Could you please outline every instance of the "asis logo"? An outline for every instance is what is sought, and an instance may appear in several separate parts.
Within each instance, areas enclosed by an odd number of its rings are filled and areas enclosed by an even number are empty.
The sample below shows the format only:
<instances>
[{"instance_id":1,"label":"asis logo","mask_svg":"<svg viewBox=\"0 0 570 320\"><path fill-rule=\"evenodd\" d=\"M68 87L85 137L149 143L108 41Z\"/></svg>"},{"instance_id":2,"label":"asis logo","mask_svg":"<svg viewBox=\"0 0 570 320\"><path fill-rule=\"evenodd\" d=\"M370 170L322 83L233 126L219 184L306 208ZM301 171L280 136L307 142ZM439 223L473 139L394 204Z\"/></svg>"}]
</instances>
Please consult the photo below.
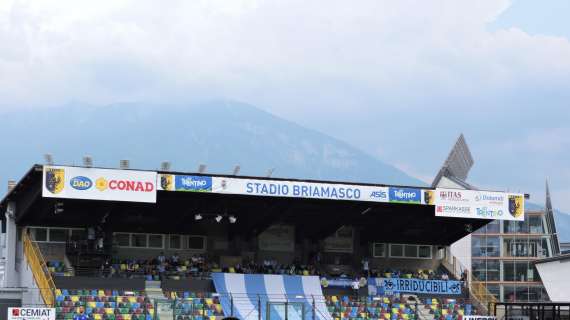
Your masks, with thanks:
<instances>
[{"instance_id":1,"label":"asis logo","mask_svg":"<svg viewBox=\"0 0 570 320\"><path fill-rule=\"evenodd\" d=\"M54 194L60 193L64 188L65 173L64 169L52 168L47 168L45 174L45 186L47 190Z\"/></svg>"},{"instance_id":2,"label":"asis logo","mask_svg":"<svg viewBox=\"0 0 570 320\"><path fill-rule=\"evenodd\" d=\"M372 191L370 195L371 198L376 199L387 200L388 198L387 192L386 192L382 190L377 190L379 191Z\"/></svg>"},{"instance_id":3,"label":"asis logo","mask_svg":"<svg viewBox=\"0 0 570 320\"><path fill-rule=\"evenodd\" d=\"M108 187L108 183L106 179L102 177L101 177L97 179L95 183L96 187L99 191L105 191Z\"/></svg>"}]
</instances>

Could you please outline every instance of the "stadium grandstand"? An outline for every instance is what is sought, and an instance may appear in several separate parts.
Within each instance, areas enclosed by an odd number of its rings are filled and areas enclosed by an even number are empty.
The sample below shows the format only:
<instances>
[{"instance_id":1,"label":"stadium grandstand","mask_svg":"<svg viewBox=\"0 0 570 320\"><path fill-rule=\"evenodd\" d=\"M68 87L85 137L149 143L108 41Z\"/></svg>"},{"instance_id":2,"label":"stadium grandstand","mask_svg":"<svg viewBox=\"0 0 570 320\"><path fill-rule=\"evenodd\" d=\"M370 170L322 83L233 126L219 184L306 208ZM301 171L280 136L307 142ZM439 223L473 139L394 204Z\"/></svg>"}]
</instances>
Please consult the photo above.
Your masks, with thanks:
<instances>
[{"instance_id":1,"label":"stadium grandstand","mask_svg":"<svg viewBox=\"0 0 570 320\"><path fill-rule=\"evenodd\" d=\"M470 273L453 255L451 245L494 219L519 220L524 217L524 195L510 193L452 188L400 186L229 175L159 171L148 171L53 165L33 165L17 184L13 184L1 202L3 243L3 280L0 292L0 315L15 307L54 311L54 319L75 319L81 316L95 320L216 320L228 317L243 319L301 319L468 320L470 316L487 315L496 299L483 286L473 286ZM446 163L463 159L464 166L449 165L437 176L441 179L472 166L465 153L452 152Z\"/></svg>"}]
</instances>

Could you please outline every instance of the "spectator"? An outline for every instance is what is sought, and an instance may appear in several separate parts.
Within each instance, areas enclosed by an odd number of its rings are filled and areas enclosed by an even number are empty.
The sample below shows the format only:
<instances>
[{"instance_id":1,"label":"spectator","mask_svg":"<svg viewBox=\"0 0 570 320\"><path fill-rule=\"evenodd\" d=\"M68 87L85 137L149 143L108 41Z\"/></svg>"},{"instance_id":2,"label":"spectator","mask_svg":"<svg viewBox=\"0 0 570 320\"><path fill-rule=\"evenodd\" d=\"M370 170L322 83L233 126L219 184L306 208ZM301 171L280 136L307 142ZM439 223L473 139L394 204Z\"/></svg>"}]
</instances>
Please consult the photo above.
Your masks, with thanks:
<instances>
[{"instance_id":1,"label":"spectator","mask_svg":"<svg viewBox=\"0 0 570 320\"><path fill-rule=\"evenodd\" d=\"M83 307L80 307L79 309L79 313L74 316L73 319L74 320L89 320L89 318L88 316L84 314L84 310Z\"/></svg>"},{"instance_id":2,"label":"spectator","mask_svg":"<svg viewBox=\"0 0 570 320\"><path fill-rule=\"evenodd\" d=\"M171 258L171 262L173 266L178 266L179 262L179 255L178 257L177 253L174 253Z\"/></svg>"},{"instance_id":3,"label":"spectator","mask_svg":"<svg viewBox=\"0 0 570 320\"><path fill-rule=\"evenodd\" d=\"M369 276L370 278L369 263L369 262L367 258L363 258L362 262L361 260L362 265L363 275L368 278Z\"/></svg>"},{"instance_id":4,"label":"spectator","mask_svg":"<svg viewBox=\"0 0 570 320\"><path fill-rule=\"evenodd\" d=\"M165 255L164 257L164 252L161 252L159 256L158 255L157 259L159 263L159 264L163 264L166 260Z\"/></svg>"}]
</instances>

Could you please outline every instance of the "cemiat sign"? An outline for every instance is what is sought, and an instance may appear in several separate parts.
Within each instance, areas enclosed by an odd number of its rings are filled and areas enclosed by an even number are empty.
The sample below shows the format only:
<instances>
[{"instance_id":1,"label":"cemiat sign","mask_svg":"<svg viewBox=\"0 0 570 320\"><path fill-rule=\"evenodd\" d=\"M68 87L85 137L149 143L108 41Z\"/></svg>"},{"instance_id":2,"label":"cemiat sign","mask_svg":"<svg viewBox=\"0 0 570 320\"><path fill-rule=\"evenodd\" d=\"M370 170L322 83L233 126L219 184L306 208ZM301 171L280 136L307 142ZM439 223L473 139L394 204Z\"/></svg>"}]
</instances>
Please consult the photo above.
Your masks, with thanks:
<instances>
[{"instance_id":1,"label":"cemiat sign","mask_svg":"<svg viewBox=\"0 0 570 320\"><path fill-rule=\"evenodd\" d=\"M56 320L56 313L54 308L27 308L23 307L21 308L8 308L8 315L7 319L10 320Z\"/></svg>"},{"instance_id":2,"label":"cemiat sign","mask_svg":"<svg viewBox=\"0 0 570 320\"><path fill-rule=\"evenodd\" d=\"M42 191L42 196L52 198L84 199L95 200L122 201L156 203L156 182L157 176L156 172L146 171L103 169L57 166L44 166L43 170Z\"/></svg>"}]
</instances>

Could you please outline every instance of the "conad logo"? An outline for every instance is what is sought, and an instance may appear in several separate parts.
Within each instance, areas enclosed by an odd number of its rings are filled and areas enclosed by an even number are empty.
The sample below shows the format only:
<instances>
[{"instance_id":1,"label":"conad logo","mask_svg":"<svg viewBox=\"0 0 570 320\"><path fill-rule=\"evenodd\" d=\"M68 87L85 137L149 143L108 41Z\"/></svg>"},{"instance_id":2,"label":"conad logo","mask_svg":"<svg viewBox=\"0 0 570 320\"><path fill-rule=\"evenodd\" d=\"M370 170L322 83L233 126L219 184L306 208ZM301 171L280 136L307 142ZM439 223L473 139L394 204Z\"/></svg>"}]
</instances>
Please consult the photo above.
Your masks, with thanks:
<instances>
[{"instance_id":1,"label":"conad logo","mask_svg":"<svg viewBox=\"0 0 570 320\"><path fill-rule=\"evenodd\" d=\"M76 176L70 180L70 184L72 188L79 190L85 190L89 189L93 185L92 181L88 177L82 176Z\"/></svg>"},{"instance_id":2,"label":"conad logo","mask_svg":"<svg viewBox=\"0 0 570 320\"><path fill-rule=\"evenodd\" d=\"M145 192L152 192L155 188L153 183L144 181L122 180L107 180L103 178L99 178L96 182L97 184L97 188L101 191L105 191L106 189L122 191Z\"/></svg>"}]
</instances>

